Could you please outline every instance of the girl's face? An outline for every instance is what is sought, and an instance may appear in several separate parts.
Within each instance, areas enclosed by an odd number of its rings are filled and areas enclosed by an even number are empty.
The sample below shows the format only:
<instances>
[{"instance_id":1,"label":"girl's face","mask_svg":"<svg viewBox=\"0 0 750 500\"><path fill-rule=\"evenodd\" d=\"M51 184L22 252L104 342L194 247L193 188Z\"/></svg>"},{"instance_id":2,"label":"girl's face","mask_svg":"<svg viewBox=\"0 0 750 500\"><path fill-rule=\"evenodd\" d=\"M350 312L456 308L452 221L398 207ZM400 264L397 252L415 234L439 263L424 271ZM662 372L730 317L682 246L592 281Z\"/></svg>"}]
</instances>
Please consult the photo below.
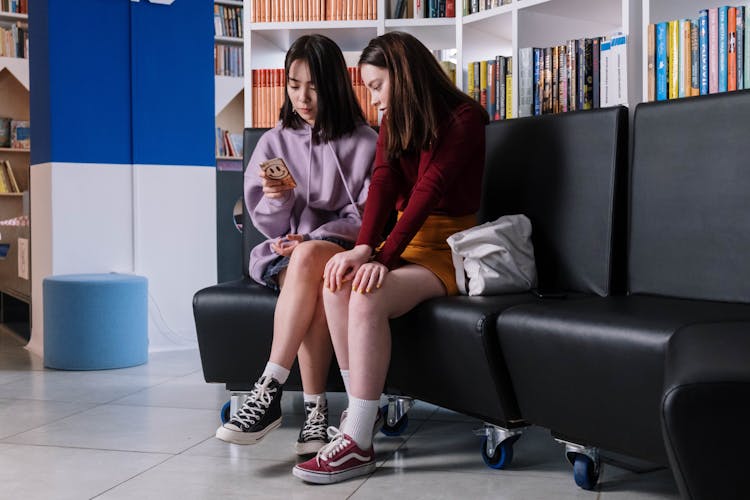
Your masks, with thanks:
<instances>
[{"instance_id":1,"label":"girl's face","mask_svg":"<svg viewBox=\"0 0 750 500\"><path fill-rule=\"evenodd\" d=\"M362 64L360 68L362 80L369 91L371 95L371 104L377 106L380 111L384 112L388 109L390 94L390 86L389 75L387 69L368 64Z\"/></svg>"},{"instance_id":2,"label":"girl's face","mask_svg":"<svg viewBox=\"0 0 750 500\"><path fill-rule=\"evenodd\" d=\"M309 68L307 62L303 60L297 59L290 64L289 73L287 80L287 90L289 98L294 109L300 117L312 126L314 126L317 113L317 91L311 79Z\"/></svg>"}]
</instances>

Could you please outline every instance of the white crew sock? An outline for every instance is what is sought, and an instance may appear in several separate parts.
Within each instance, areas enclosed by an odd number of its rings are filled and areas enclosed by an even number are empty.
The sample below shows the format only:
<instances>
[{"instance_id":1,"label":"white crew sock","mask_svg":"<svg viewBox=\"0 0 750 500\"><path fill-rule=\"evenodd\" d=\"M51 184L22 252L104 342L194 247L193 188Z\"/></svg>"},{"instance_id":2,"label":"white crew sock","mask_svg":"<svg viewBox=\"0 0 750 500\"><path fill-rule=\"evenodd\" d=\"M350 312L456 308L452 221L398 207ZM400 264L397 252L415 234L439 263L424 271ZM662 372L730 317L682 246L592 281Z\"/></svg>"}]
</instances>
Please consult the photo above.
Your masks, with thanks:
<instances>
[{"instance_id":1,"label":"white crew sock","mask_svg":"<svg viewBox=\"0 0 750 500\"><path fill-rule=\"evenodd\" d=\"M290 370L285 368L282 366L269 361L266 366L262 375L262 377L268 375L275 379L280 384L284 384L289 376Z\"/></svg>"},{"instance_id":2,"label":"white crew sock","mask_svg":"<svg viewBox=\"0 0 750 500\"><path fill-rule=\"evenodd\" d=\"M345 388L347 395L350 393L349 376L349 370L342 370L344 369L340 370L341 375Z\"/></svg>"},{"instance_id":3,"label":"white crew sock","mask_svg":"<svg viewBox=\"0 0 750 500\"><path fill-rule=\"evenodd\" d=\"M377 416L379 404L379 400L365 400L356 398L350 395L349 398L349 406L347 412L347 417L344 423L344 428L340 430L350 436L362 450L367 450L372 446L373 428Z\"/></svg>"}]
</instances>

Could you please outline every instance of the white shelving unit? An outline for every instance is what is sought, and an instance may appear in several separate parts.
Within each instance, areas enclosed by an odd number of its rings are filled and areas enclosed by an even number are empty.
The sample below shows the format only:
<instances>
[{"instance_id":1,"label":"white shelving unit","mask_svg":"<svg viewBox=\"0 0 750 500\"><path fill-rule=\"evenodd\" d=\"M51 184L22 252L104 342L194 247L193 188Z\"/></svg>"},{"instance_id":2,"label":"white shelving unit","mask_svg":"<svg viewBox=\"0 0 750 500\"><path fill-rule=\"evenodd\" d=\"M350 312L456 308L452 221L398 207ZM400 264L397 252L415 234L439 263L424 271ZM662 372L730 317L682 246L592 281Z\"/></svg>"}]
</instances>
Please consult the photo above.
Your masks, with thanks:
<instances>
[{"instance_id":1,"label":"white shelving unit","mask_svg":"<svg viewBox=\"0 0 750 500\"><path fill-rule=\"evenodd\" d=\"M215 75L215 125L233 133L242 133L244 126L244 79L240 76L235 77L229 76ZM215 44L240 47L244 44L243 38L226 36L215 36ZM233 7L243 7L243 0L215 0L214 4ZM248 10L243 8L243 20L244 26L244 13Z\"/></svg>"},{"instance_id":2,"label":"white shelving unit","mask_svg":"<svg viewBox=\"0 0 750 500\"><path fill-rule=\"evenodd\" d=\"M0 245L4 246L3 251L8 253L0 261L0 299L5 294L30 304L30 272L18 273L19 252L27 252L31 226L27 225L13 226L3 225L0 229ZM25 121L30 120L29 67L29 60L24 58L0 57L0 116ZM6 221L29 215L30 150L2 147L0 151L0 161L9 160L16 180L21 190L20 193L0 193L0 220ZM0 25L7 27L18 22L26 23L28 18L27 14L0 12ZM26 240L26 246L21 246L18 241L20 237ZM24 258L27 264L30 256L28 253Z\"/></svg>"},{"instance_id":3,"label":"white shelving unit","mask_svg":"<svg viewBox=\"0 0 750 500\"><path fill-rule=\"evenodd\" d=\"M386 19L386 0L378 0L377 20L371 21L333 21L290 23L249 23L249 17L245 15L245 71L244 88L252 88L252 69L282 67L285 52L297 37L310 33L322 33L336 41L355 64L357 55L373 37L395 30L408 32L419 38L431 50L455 48L459 87L466 89L466 66L468 62L491 58L497 55L516 56L520 47L545 47L562 44L567 40L606 35L620 32L628 35L628 78L629 102L631 107L644 100L643 85L646 61L643 52L645 27L656 13L677 12L695 12L712 1L687 0L678 2L673 0L514 0L512 3L470 15L463 16L463 3L471 0L456 0L456 17L433 19ZM252 126L252 100L245 98L245 126ZM513 100L514 116L517 116L518 79L514 77ZM513 57L513 74L518 76L517 65L518 57ZM245 12L250 11L253 0L244 0Z\"/></svg>"}]
</instances>

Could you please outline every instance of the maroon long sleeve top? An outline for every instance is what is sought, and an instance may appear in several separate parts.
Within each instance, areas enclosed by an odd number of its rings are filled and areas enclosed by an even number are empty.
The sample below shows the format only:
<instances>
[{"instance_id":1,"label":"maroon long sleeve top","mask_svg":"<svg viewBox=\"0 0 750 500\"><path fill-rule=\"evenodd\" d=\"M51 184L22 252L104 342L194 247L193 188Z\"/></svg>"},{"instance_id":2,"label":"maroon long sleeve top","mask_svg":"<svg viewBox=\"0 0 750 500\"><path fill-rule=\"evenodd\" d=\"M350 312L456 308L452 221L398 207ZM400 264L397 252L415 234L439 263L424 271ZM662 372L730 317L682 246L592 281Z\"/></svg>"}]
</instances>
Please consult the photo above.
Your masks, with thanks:
<instances>
[{"instance_id":1,"label":"maroon long sleeve top","mask_svg":"<svg viewBox=\"0 0 750 500\"><path fill-rule=\"evenodd\" d=\"M485 159L485 118L476 105L460 104L451 114L439 130L438 136L429 149L405 154L398 159L389 161L385 145L386 122L382 124L377 142L375 160L369 191L357 244L366 244L376 248L381 242L386 223L394 208L404 212L387 237L383 246L373 259L392 269L399 265L400 255L430 215L466 216L475 213L479 210L482 177Z\"/></svg>"}]
</instances>

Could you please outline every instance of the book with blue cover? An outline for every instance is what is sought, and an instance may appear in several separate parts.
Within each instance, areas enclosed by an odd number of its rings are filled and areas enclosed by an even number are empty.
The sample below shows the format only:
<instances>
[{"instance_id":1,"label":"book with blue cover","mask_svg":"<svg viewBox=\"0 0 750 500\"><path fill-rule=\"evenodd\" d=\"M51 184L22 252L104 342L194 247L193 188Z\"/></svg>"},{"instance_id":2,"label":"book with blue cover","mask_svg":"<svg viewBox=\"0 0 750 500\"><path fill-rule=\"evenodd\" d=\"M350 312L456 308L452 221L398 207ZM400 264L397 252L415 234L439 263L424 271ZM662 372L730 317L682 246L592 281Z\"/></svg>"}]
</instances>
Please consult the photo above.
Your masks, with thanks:
<instances>
[{"instance_id":1,"label":"book with blue cover","mask_svg":"<svg viewBox=\"0 0 750 500\"><path fill-rule=\"evenodd\" d=\"M708 19L708 10L700 10L698 21L699 29L699 57L700 61L699 66L699 91L700 95L707 95L709 92L709 50Z\"/></svg>"},{"instance_id":2,"label":"book with blue cover","mask_svg":"<svg viewBox=\"0 0 750 500\"><path fill-rule=\"evenodd\" d=\"M728 6L723 6L718 8L718 92L726 92L728 88L728 49L727 45L728 39Z\"/></svg>"},{"instance_id":3,"label":"book with blue cover","mask_svg":"<svg viewBox=\"0 0 750 500\"><path fill-rule=\"evenodd\" d=\"M668 97L667 72L667 53L668 25L666 21L656 24L655 46L656 52L655 58L656 72L656 101L666 100Z\"/></svg>"}]
</instances>

